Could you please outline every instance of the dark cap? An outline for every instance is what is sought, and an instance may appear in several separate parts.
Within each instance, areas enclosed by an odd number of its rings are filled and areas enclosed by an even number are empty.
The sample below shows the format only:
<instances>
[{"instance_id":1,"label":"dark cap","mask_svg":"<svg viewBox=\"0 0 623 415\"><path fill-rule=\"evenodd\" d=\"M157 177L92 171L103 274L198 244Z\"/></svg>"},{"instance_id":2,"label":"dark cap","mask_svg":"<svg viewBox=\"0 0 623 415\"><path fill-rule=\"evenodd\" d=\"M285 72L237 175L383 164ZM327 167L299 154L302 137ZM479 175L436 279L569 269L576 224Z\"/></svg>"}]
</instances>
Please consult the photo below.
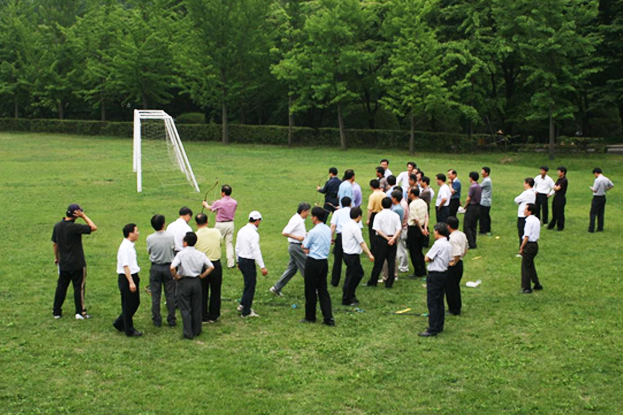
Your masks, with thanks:
<instances>
[{"instance_id":1,"label":"dark cap","mask_svg":"<svg viewBox=\"0 0 623 415\"><path fill-rule=\"evenodd\" d=\"M74 215L74 211L78 210L83 211L83 209L77 204L70 204L67 209L67 217L73 217Z\"/></svg>"}]
</instances>

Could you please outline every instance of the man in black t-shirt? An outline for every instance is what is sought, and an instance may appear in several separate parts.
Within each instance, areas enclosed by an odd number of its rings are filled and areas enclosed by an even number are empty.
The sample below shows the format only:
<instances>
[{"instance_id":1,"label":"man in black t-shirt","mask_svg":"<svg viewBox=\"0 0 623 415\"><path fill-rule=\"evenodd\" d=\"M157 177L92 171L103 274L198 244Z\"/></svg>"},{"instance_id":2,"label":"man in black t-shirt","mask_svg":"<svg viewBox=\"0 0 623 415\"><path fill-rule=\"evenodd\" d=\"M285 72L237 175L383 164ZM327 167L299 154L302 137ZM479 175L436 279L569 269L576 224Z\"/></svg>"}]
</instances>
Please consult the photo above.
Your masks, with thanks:
<instances>
[{"instance_id":1,"label":"man in black t-shirt","mask_svg":"<svg viewBox=\"0 0 623 415\"><path fill-rule=\"evenodd\" d=\"M62 306L65 300L68 287L71 281L74 289L75 318L80 321L91 317L86 312L84 300L86 273L86 264L82 244L82 235L90 233L97 230L97 226L84 213L81 207L76 204L72 204L67 209L66 216L53 227L52 239L55 259L55 263L58 267L59 276L54 300L53 311L54 318L58 319L62 317ZM77 218L82 218L87 225L74 223Z\"/></svg>"},{"instance_id":2,"label":"man in black t-shirt","mask_svg":"<svg viewBox=\"0 0 623 415\"><path fill-rule=\"evenodd\" d=\"M567 171L566 167L562 166L558 168L558 179L554 187L555 194L552 206L553 216L547 228L548 230L552 230L557 224L557 230L560 231L564 230L565 220L566 193L568 185L568 181L566 177Z\"/></svg>"}]
</instances>

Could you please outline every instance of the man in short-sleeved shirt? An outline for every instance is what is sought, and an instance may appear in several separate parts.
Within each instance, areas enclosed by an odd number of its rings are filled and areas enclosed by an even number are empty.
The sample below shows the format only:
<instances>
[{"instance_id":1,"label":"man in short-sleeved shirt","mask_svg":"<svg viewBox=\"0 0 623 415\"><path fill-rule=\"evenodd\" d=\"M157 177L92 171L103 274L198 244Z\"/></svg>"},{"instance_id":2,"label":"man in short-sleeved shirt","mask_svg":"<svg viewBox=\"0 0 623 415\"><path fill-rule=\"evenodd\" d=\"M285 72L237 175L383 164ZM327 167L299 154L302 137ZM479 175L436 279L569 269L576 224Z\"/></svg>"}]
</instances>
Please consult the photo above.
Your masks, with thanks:
<instances>
[{"instance_id":1,"label":"man in short-sleeved shirt","mask_svg":"<svg viewBox=\"0 0 623 415\"><path fill-rule=\"evenodd\" d=\"M221 187L221 199L216 201L210 206L205 200L202 205L212 211L217 211L215 228L218 229L221 234L221 240L225 242L227 262L228 268L233 268L235 265L235 259L233 241L234 231L235 227L234 222L235 214L237 207L237 201L231 197L232 191L232 187L226 184Z\"/></svg>"},{"instance_id":2,"label":"man in short-sleeved shirt","mask_svg":"<svg viewBox=\"0 0 623 415\"><path fill-rule=\"evenodd\" d=\"M389 197L382 200L382 211L377 214L374 219L374 223L372 228L376 233L375 245L373 249L375 260L373 269L369 280L366 286L377 286L379 276L382 270L384 262L387 261L388 267L388 277L385 283L386 288L392 288L395 278L396 242L400 236L402 225L399 215L391 210L392 201Z\"/></svg>"},{"instance_id":3,"label":"man in short-sleeved shirt","mask_svg":"<svg viewBox=\"0 0 623 415\"><path fill-rule=\"evenodd\" d=\"M113 325L118 331L123 332L129 337L140 337L143 333L135 329L133 323L133 318L140 305L140 279L139 274L140 268L137 262L137 256L135 247L135 243L138 239L140 234L136 224L131 223L124 226L122 231L124 238L119 247L117 257L117 262L118 286L120 291L122 306L122 312L115 321Z\"/></svg>"},{"instance_id":4,"label":"man in short-sleeved shirt","mask_svg":"<svg viewBox=\"0 0 623 415\"><path fill-rule=\"evenodd\" d=\"M562 166L557 168L558 175L558 179L554 186L555 195L552 204L552 219L546 229L551 230L557 226L557 230L560 231L564 230L565 220L566 193L568 185L568 181L566 176L567 172L566 167Z\"/></svg>"},{"instance_id":5,"label":"man in short-sleeved shirt","mask_svg":"<svg viewBox=\"0 0 623 415\"><path fill-rule=\"evenodd\" d=\"M174 252L175 244L173 236L165 230L165 216L156 214L151 219L151 224L155 231L147 237L146 242L151 264L149 285L151 294L152 308L152 322L157 327L162 326L161 303L162 288L164 287L166 301L166 305L168 312L167 321L170 327L176 326L175 283L170 271L170 265L175 255Z\"/></svg>"},{"instance_id":6,"label":"man in short-sleeved shirt","mask_svg":"<svg viewBox=\"0 0 623 415\"><path fill-rule=\"evenodd\" d=\"M205 254L212 264L214 269L210 274L201 280L201 304L202 322L213 323L220 319L222 282L221 246L222 236L220 232L217 228L209 228L209 218L205 213L200 213L195 216L195 220L197 227L197 241L195 245L195 249Z\"/></svg>"},{"instance_id":7,"label":"man in short-sleeved shirt","mask_svg":"<svg viewBox=\"0 0 623 415\"><path fill-rule=\"evenodd\" d=\"M596 167L593 171L595 178L594 185L590 188L593 193L593 198L591 206L589 227L588 231L592 233L595 231L595 221L597 218L597 232L603 231L604 227L604 221L606 198L606 192L614 187L613 183L606 177L602 174L602 170Z\"/></svg>"},{"instance_id":8,"label":"man in short-sleeved shirt","mask_svg":"<svg viewBox=\"0 0 623 415\"><path fill-rule=\"evenodd\" d=\"M175 253L180 252L183 248L183 239L187 232L192 232L192 228L188 224L191 219L192 219L193 213L191 209L187 207L182 207L179 211L179 215L178 219L171 223L167 226L166 231L173 235L175 244Z\"/></svg>"},{"instance_id":9,"label":"man in short-sleeved shirt","mask_svg":"<svg viewBox=\"0 0 623 415\"><path fill-rule=\"evenodd\" d=\"M490 212L492 204L492 181L490 177L490 168L485 166L481 170L481 175L483 178L480 185L481 189L480 215L479 220L479 234L491 236L491 221Z\"/></svg>"},{"instance_id":10,"label":"man in short-sleeved shirt","mask_svg":"<svg viewBox=\"0 0 623 415\"><path fill-rule=\"evenodd\" d=\"M448 313L454 315L460 315L462 307L460 284L463 274L463 260L469 248L467 238L465 234L458 230L459 222L456 217L448 217L447 220L448 229L450 233L449 240L452 248L451 259L448 267L447 280L445 290L446 299L448 306Z\"/></svg>"},{"instance_id":11,"label":"man in short-sleeved shirt","mask_svg":"<svg viewBox=\"0 0 623 415\"><path fill-rule=\"evenodd\" d=\"M363 238L361 230L362 227L361 222L362 212L360 208L356 207L349 211L350 221L345 224L342 229L343 238L344 260L347 266L346 277L343 288L342 305L353 306L360 305L356 295L356 289L364 275L363 269L361 265L360 256L361 252L365 251L371 261L374 261L374 257L368 248Z\"/></svg>"},{"instance_id":12,"label":"man in short-sleeved shirt","mask_svg":"<svg viewBox=\"0 0 623 415\"><path fill-rule=\"evenodd\" d=\"M461 181L458 179L456 170L452 169L448 171L448 178L450 181L450 185L451 196L449 206L449 216L456 216L459 206L460 208L461 192Z\"/></svg>"},{"instance_id":13,"label":"man in short-sleeved shirt","mask_svg":"<svg viewBox=\"0 0 623 415\"><path fill-rule=\"evenodd\" d=\"M530 294L533 290L542 290L543 286L540 283L534 263L534 260L539 250L538 241L540 238L540 229L541 225L540 220L535 216L537 209L535 204L531 203L526 205L524 213L525 221L524 232L519 252L522 257L521 274L521 281L522 289L521 293ZM534 283L534 287L531 286L531 282Z\"/></svg>"},{"instance_id":14,"label":"man in short-sleeved shirt","mask_svg":"<svg viewBox=\"0 0 623 415\"><path fill-rule=\"evenodd\" d=\"M469 173L470 185L465 203L465 210L466 208L464 223L464 231L469 243L469 249L477 249L477 227L480 214L481 188L478 183L479 175L477 172L473 171Z\"/></svg>"},{"instance_id":15,"label":"man in short-sleeved shirt","mask_svg":"<svg viewBox=\"0 0 623 415\"><path fill-rule=\"evenodd\" d=\"M90 233L97 230L97 226L84 213L81 207L76 204L70 204L66 212L66 216L54 226L52 237L55 261L58 267L58 279L53 308L53 316L58 320L62 315L62 306L65 300L68 287L71 282L74 290L75 315L76 319L81 320L91 317L87 314L84 302L86 275L86 263L82 243L82 235ZM82 218L87 224L78 224L74 222L78 218Z\"/></svg>"}]
</instances>

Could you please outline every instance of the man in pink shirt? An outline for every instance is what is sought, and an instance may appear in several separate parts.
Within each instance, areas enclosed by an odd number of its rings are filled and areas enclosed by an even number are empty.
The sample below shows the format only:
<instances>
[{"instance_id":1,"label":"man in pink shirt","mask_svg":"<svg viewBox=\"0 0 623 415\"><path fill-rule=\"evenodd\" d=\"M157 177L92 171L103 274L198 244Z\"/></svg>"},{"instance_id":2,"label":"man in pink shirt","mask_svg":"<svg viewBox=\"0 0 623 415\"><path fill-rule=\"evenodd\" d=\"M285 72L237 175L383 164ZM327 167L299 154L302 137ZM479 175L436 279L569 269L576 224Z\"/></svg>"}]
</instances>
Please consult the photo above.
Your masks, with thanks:
<instances>
[{"instance_id":1,"label":"man in pink shirt","mask_svg":"<svg viewBox=\"0 0 623 415\"><path fill-rule=\"evenodd\" d=\"M231 186L227 185L223 185L221 189L221 199L216 201L211 205L204 200L203 205L206 208L216 212L216 221L215 228L219 230L221 234L222 240L225 239L227 262L228 268L235 268L235 261L233 244L234 226L234 218L237 207L237 201L230 197L232 190Z\"/></svg>"}]
</instances>

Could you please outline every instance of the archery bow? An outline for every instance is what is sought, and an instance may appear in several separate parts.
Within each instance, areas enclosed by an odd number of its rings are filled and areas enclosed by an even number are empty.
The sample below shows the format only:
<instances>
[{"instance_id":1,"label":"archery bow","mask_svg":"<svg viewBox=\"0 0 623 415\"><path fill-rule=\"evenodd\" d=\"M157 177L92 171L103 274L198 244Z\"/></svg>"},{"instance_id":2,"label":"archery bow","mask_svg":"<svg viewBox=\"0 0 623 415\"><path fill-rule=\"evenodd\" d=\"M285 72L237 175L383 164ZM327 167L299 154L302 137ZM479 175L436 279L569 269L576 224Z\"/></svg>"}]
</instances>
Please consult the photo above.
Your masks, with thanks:
<instances>
[{"instance_id":1,"label":"archery bow","mask_svg":"<svg viewBox=\"0 0 623 415\"><path fill-rule=\"evenodd\" d=\"M209 188L204 195L204 197L203 201L207 201L208 196L210 191L211 191L217 187L219 183L219 179L217 176L216 180L212 186L212 187ZM205 206L203 206L202 209L201 213L203 213Z\"/></svg>"}]
</instances>

